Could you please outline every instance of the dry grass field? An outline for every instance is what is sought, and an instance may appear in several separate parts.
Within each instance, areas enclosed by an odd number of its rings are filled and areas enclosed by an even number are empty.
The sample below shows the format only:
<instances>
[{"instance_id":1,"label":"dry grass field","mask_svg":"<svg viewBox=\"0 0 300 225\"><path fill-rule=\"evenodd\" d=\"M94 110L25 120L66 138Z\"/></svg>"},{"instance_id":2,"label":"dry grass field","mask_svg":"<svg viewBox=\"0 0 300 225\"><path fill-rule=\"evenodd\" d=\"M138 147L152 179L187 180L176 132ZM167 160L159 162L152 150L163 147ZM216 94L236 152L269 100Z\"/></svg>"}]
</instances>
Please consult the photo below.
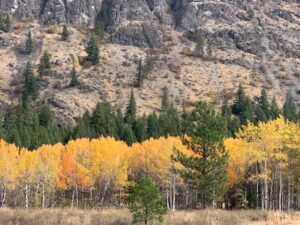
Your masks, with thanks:
<instances>
[{"instance_id":1,"label":"dry grass field","mask_svg":"<svg viewBox=\"0 0 300 225\"><path fill-rule=\"evenodd\" d=\"M2 208L0 211L0 225L119 225L132 224L132 219L130 213L125 209L86 210L70 209L32 209L28 210L20 209L14 209ZM300 225L300 213L298 212L285 213L256 211L249 210L241 211L208 210L207 210L197 211L178 211L174 213L169 213L165 218L162 224L169 225ZM156 222L152 222L151 225L160 224Z\"/></svg>"}]
</instances>

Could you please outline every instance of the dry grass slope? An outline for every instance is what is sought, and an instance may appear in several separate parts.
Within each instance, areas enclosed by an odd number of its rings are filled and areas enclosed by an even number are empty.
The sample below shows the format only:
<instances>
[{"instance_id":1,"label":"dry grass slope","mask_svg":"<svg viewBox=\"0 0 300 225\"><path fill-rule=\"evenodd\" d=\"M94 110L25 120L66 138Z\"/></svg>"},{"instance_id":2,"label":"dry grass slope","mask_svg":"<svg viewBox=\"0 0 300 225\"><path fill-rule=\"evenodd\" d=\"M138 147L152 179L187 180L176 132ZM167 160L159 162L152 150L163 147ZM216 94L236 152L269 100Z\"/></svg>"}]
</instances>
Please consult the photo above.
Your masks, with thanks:
<instances>
[{"instance_id":1,"label":"dry grass slope","mask_svg":"<svg viewBox=\"0 0 300 225\"><path fill-rule=\"evenodd\" d=\"M119 225L132 224L132 219L130 213L125 209L86 210L70 209L33 209L29 210L17 209L10 209L4 208L0 210L0 225ZM252 210L238 211L210 210L204 210L200 211L178 211L174 213L169 213L165 218L163 224L168 225L300 225L300 213L298 212L285 213L257 211ZM154 222L153 221L152 225L159 224Z\"/></svg>"}]
</instances>

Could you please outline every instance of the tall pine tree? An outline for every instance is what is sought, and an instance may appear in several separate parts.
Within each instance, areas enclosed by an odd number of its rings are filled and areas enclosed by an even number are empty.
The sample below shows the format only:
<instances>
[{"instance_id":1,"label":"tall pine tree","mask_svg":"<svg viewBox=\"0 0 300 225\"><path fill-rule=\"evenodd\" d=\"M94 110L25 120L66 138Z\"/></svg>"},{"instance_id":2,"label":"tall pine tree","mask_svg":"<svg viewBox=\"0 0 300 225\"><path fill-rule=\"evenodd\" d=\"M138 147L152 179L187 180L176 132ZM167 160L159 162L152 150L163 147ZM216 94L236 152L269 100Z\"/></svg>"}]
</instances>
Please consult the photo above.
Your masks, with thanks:
<instances>
[{"instance_id":1,"label":"tall pine tree","mask_svg":"<svg viewBox=\"0 0 300 225\"><path fill-rule=\"evenodd\" d=\"M191 189L196 191L200 194L198 199L201 201L201 207L204 208L215 201L224 194L224 185L226 181L227 174L226 170L227 162L227 158L228 158L223 145L223 140L227 133L227 127L226 123L220 114L215 111L214 108L206 103L200 102L190 116L189 126L186 131L186 136L183 137L183 142L188 148L192 150L194 154L186 155L178 151L176 151L175 161L179 162L183 165L184 169L179 169L178 172L184 179Z\"/></svg>"},{"instance_id":2,"label":"tall pine tree","mask_svg":"<svg viewBox=\"0 0 300 225\"><path fill-rule=\"evenodd\" d=\"M89 61L94 65L98 64L99 62L99 52L100 52L99 48L98 39L93 34L90 39L87 45L86 49L87 55L88 53L87 60L88 61Z\"/></svg>"},{"instance_id":3,"label":"tall pine tree","mask_svg":"<svg viewBox=\"0 0 300 225\"><path fill-rule=\"evenodd\" d=\"M133 89L131 89L131 92L129 102L126 108L125 118L124 118L127 123L131 124L135 121L137 109L134 93Z\"/></svg>"}]
</instances>

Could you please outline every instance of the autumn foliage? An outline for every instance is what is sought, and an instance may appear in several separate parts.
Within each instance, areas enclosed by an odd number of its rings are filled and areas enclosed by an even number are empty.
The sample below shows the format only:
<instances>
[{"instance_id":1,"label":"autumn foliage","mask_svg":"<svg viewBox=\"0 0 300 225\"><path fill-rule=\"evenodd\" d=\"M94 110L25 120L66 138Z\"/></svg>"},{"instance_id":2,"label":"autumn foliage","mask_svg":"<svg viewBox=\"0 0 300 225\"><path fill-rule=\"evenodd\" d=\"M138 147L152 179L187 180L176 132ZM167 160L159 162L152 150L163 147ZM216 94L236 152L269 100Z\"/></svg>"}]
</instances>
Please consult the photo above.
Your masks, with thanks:
<instances>
[{"instance_id":1,"label":"autumn foliage","mask_svg":"<svg viewBox=\"0 0 300 225\"><path fill-rule=\"evenodd\" d=\"M1 140L0 143L0 175L1 205L7 205L23 207L28 207L32 206L41 207L46 207L55 204L78 206L83 204L87 206L103 205L109 203L116 204L124 199L128 192L129 183L138 180L142 175L147 174L154 179L157 184L166 189L168 189L174 174L174 168L180 165L175 165L171 158L174 148L183 151L187 151L179 138L172 137L168 138L152 139L146 141L140 144L134 144L131 148L121 141L117 141L113 138L108 137L106 138L102 137L98 139L80 139L72 141L65 145L59 144L53 145L44 145L34 151L30 151L18 148Z\"/></svg>"}]
</instances>

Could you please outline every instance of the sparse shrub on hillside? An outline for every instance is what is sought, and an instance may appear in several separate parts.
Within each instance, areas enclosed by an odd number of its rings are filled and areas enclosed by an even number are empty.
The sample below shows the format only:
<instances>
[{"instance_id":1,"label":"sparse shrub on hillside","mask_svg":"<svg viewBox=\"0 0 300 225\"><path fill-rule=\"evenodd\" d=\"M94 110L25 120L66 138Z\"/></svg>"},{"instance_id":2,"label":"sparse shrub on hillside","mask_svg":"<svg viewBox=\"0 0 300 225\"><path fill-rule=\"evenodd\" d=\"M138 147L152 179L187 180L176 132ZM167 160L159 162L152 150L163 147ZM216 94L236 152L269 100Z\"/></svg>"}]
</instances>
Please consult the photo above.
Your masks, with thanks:
<instances>
[{"instance_id":1,"label":"sparse shrub on hillside","mask_svg":"<svg viewBox=\"0 0 300 225\"><path fill-rule=\"evenodd\" d=\"M54 24L55 25L50 25L46 31L48 34L56 34L58 31L58 25Z\"/></svg>"},{"instance_id":2,"label":"sparse shrub on hillside","mask_svg":"<svg viewBox=\"0 0 300 225\"><path fill-rule=\"evenodd\" d=\"M63 41L67 41L68 40L70 35L67 25L64 25L63 28L63 30L61 34L61 40Z\"/></svg>"},{"instance_id":3,"label":"sparse shrub on hillside","mask_svg":"<svg viewBox=\"0 0 300 225\"><path fill-rule=\"evenodd\" d=\"M11 15L6 14L8 15L2 15L0 12L0 30L4 31L5 32L9 32L11 30L12 26L12 20L10 16Z\"/></svg>"},{"instance_id":4,"label":"sparse shrub on hillside","mask_svg":"<svg viewBox=\"0 0 300 225\"><path fill-rule=\"evenodd\" d=\"M254 18L255 14L254 10L251 8L247 11L247 18L248 16L249 20L252 20Z\"/></svg>"}]
</instances>

